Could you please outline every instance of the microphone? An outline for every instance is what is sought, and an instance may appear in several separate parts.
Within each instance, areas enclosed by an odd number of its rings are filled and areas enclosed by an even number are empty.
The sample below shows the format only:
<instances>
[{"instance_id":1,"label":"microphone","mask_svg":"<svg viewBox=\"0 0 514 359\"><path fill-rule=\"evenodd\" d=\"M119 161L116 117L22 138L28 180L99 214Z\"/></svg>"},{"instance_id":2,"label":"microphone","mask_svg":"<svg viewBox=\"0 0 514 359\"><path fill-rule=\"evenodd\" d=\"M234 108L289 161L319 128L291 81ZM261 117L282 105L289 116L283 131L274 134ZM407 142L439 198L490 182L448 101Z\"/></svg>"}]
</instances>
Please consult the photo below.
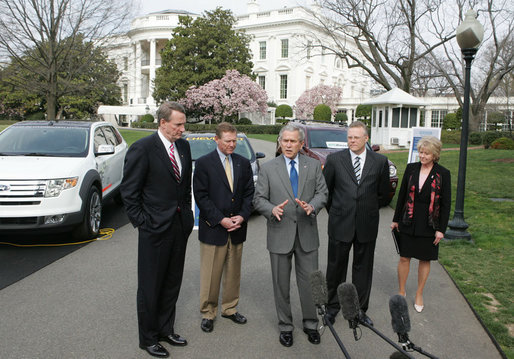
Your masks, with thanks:
<instances>
[{"instance_id":1,"label":"microphone","mask_svg":"<svg viewBox=\"0 0 514 359\"><path fill-rule=\"evenodd\" d=\"M322 272L318 270L310 274L310 282L313 301L318 309L318 314L322 316L323 325L328 326L328 327L337 343L342 351L346 359L351 359L351 358L345 347L329 320L327 320L327 315L326 306L328 303L328 290L326 281L325 277Z\"/></svg>"},{"instance_id":2,"label":"microphone","mask_svg":"<svg viewBox=\"0 0 514 359\"><path fill-rule=\"evenodd\" d=\"M322 272L318 270L312 273L310 277L310 282L313 300L315 304L318 309L318 314L322 315L326 314L326 307L325 307L328 302L328 290L326 282L325 277Z\"/></svg>"},{"instance_id":3,"label":"microphone","mask_svg":"<svg viewBox=\"0 0 514 359\"><path fill-rule=\"evenodd\" d=\"M411 329L411 325L408 310L408 306L405 297L398 295L394 295L390 297L389 305L391 316L391 321L392 327L394 332L398 334L398 340L402 347L404 351L410 350L416 351L430 358L436 359L438 358L424 351L419 347L412 343L409 338L408 333Z\"/></svg>"},{"instance_id":4,"label":"microphone","mask_svg":"<svg viewBox=\"0 0 514 359\"><path fill-rule=\"evenodd\" d=\"M358 296L356 288L354 284L345 282L339 285L337 291L343 317L349 322L349 327L353 330L354 338L357 342L359 339L356 329L359 323L360 304L359 303Z\"/></svg>"},{"instance_id":5,"label":"microphone","mask_svg":"<svg viewBox=\"0 0 514 359\"><path fill-rule=\"evenodd\" d=\"M403 296L397 294L390 297L389 306L391 317L391 321L392 327L394 332L398 334L399 342L404 349L408 347L409 341L408 333L411 329L411 325L408 310L408 306L406 300Z\"/></svg>"}]
</instances>

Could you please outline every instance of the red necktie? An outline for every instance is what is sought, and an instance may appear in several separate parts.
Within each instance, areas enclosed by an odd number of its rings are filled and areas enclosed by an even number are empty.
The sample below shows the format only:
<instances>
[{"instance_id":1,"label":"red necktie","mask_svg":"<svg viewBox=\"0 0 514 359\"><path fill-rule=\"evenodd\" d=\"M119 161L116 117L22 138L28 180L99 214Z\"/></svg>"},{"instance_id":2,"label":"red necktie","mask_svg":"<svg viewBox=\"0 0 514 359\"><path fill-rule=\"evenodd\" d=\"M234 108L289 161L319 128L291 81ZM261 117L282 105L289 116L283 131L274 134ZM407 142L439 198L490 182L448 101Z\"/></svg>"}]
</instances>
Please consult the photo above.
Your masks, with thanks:
<instances>
[{"instance_id":1,"label":"red necktie","mask_svg":"<svg viewBox=\"0 0 514 359\"><path fill-rule=\"evenodd\" d=\"M180 181L180 171L176 160L174 154L174 145L175 144L171 143L170 150L169 154L172 165L176 179L178 180L176 181Z\"/></svg>"}]
</instances>

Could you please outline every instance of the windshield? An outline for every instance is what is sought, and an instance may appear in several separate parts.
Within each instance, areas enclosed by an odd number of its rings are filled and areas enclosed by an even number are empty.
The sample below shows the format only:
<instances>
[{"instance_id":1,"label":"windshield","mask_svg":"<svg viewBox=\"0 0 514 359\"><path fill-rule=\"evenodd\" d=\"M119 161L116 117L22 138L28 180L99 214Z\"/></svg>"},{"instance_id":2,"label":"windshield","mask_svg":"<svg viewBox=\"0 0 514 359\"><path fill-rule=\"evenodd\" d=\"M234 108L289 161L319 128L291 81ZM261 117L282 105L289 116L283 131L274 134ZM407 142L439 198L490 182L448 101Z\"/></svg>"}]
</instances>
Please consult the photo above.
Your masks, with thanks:
<instances>
[{"instance_id":1,"label":"windshield","mask_svg":"<svg viewBox=\"0 0 514 359\"><path fill-rule=\"evenodd\" d=\"M308 142L309 148L347 148L347 131L330 129L311 129L308 133Z\"/></svg>"},{"instance_id":2,"label":"windshield","mask_svg":"<svg viewBox=\"0 0 514 359\"><path fill-rule=\"evenodd\" d=\"M184 138L189 142L193 161L206 154L215 150L217 145L214 140L214 136L208 136L202 135L200 136L189 136ZM246 158L251 161L255 160L253 152L250 145L248 141L245 137L241 137L237 136L237 144L234 152Z\"/></svg>"},{"instance_id":3,"label":"windshield","mask_svg":"<svg viewBox=\"0 0 514 359\"><path fill-rule=\"evenodd\" d=\"M11 126L0 134L0 154L5 155L45 156L60 157L85 157L87 154L89 140L88 136L89 132L87 128L54 127L44 126Z\"/></svg>"}]
</instances>

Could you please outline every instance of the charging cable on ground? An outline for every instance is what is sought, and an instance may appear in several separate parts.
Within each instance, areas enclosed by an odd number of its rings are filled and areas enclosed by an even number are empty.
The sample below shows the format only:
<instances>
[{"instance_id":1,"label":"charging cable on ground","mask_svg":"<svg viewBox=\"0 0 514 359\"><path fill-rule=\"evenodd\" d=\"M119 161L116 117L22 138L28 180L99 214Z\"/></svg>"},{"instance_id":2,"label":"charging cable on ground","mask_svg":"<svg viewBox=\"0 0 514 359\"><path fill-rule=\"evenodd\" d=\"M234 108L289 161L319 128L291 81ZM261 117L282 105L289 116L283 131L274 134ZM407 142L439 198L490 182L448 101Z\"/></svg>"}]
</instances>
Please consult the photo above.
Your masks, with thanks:
<instances>
[{"instance_id":1,"label":"charging cable on ground","mask_svg":"<svg viewBox=\"0 0 514 359\"><path fill-rule=\"evenodd\" d=\"M104 228L100 229L98 237L94 239L78 242L65 243L51 244L35 244L25 245L13 243L5 242L0 242L0 244L10 245L17 247L54 247L74 245L84 244L90 242L103 240L107 240L111 238L115 231L114 229L110 228Z\"/></svg>"}]
</instances>

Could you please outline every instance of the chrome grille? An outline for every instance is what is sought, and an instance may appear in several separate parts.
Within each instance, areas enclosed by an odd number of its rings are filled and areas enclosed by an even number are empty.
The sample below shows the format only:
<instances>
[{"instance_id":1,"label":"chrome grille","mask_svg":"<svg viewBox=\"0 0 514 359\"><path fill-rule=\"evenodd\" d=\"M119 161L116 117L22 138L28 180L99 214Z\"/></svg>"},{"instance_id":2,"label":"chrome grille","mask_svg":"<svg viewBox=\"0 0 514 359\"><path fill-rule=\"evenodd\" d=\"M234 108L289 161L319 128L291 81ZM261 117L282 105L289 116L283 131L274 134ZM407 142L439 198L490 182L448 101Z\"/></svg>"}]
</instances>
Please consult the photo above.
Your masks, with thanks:
<instances>
[{"instance_id":1,"label":"chrome grille","mask_svg":"<svg viewBox=\"0 0 514 359\"><path fill-rule=\"evenodd\" d=\"M40 198L44 197L46 186L46 181L42 180L4 180L0 179L0 198L5 199L36 198Z\"/></svg>"}]
</instances>

